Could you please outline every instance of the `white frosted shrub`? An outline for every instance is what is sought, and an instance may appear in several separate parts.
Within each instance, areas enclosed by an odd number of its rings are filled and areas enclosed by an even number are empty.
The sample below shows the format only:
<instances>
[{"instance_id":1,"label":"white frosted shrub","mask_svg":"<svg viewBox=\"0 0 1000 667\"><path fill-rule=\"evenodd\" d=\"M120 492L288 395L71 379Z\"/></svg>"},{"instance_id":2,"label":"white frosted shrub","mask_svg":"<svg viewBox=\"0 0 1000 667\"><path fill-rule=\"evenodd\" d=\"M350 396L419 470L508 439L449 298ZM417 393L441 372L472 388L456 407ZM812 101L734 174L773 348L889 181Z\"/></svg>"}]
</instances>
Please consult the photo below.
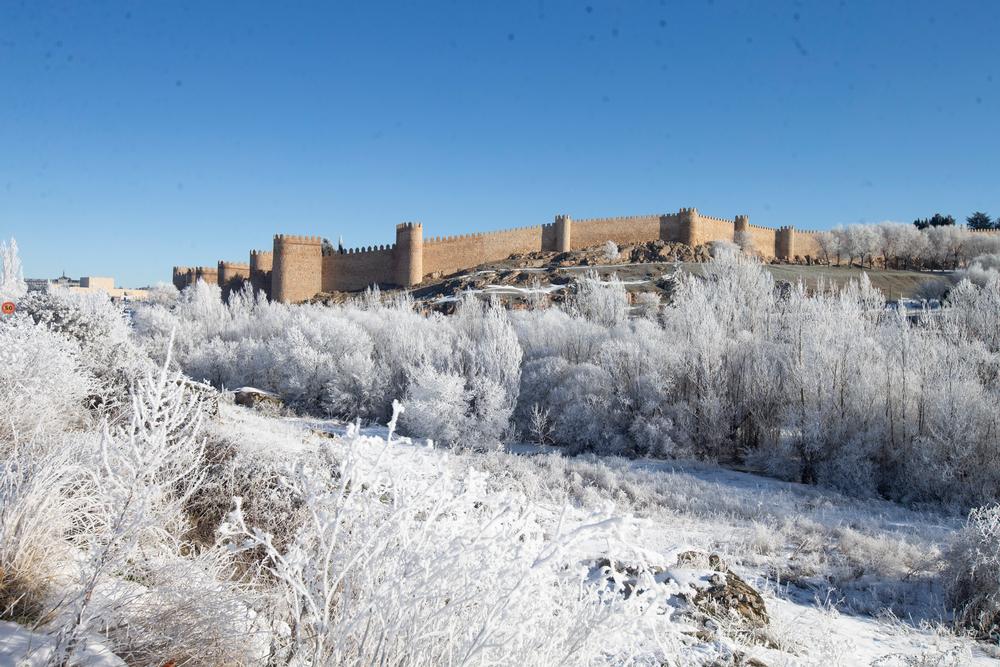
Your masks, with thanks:
<instances>
[{"instance_id":1,"label":"white frosted shrub","mask_svg":"<svg viewBox=\"0 0 1000 667\"><path fill-rule=\"evenodd\" d=\"M957 535L947 556L948 568L944 575L951 601L955 608L958 622L981 636L995 639L1000 632L1000 505L978 507L970 512L965 527Z\"/></svg>"},{"instance_id":2,"label":"white frosted shrub","mask_svg":"<svg viewBox=\"0 0 1000 667\"><path fill-rule=\"evenodd\" d=\"M66 579L58 606L50 612L56 643L54 654L64 664L74 664L74 657L91 636L102 635L117 654L127 657L130 664L163 664L172 660L194 664L247 664L262 659L261 648L252 641L254 616L238 583L230 579L232 556L227 550L216 547L195 548L187 539L193 525L185 509L205 478L204 443L199 431L204 411L198 396L188 392L179 375L169 372L169 354L160 372L149 374L133 388L129 423L105 427L95 449L82 450L79 463L87 473L75 492L88 498L83 529L72 535L72 542L80 554Z\"/></svg>"},{"instance_id":3,"label":"white frosted shrub","mask_svg":"<svg viewBox=\"0 0 1000 667\"><path fill-rule=\"evenodd\" d=\"M95 391L101 394L101 408L114 414L124 410L129 400L128 396L131 385L152 367L150 360L133 338L122 304L113 303L105 293L76 293L55 287L47 293L33 292L20 301L19 311L28 314L35 322L76 342L80 348L79 361L96 380Z\"/></svg>"},{"instance_id":4,"label":"white frosted shrub","mask_svg":"<svg viewBox=\"0 0 1000 667\"><path fill-rule=\"evenodd\" d=\"M741 251L747 254L754 254L754 244L752 235L749 231L741 230L734 233L734 241L735 243Z\"/></svg>"},{"instance_id":5,"label":"white frosted shrub","mask_svg":"<svg viewBox=\"0 0 1000 667\"><path fill-rule=\"evenodd\" d=\"M341 402L343 393L355 388L363 392L373 381L371 363L361 364L361 358L369 362L372 356L371 341L360 328L350 322L338 318L324 317L307 317L291 322L282 337L271 338L266 345L268 370L272 375L267 387L282 394L288 402L308 410L316 410L325 402L337 416L354 417L350 405Z\"/></svg>"},{"instance_id":6,"label":"white frosted shrub","mask_svg":"<svg viewBox=\"0 0 1000 667\"><path fill-rule=\"evenodd\" d=\"M57 441L50 443L36 439L7 454L0 469L0 618L36 621L46 607L47 601L58 582L58 575L71 553L64 537L75 521L84 520L73 492L81 474L72 459L72 442Z\"/></svg>"},{"instance_id":7,"label":"white frosted shrub","mask_svg":"<svg viewBox=\"0 0 1000 667\"><path fill-rule=\"evenodd\" d=\"M750 461L782 477L901 500L978 504L1000 495L1000 474L989 463L1000 451L1000 417L995 409L997 376L995 355L1000 349L1000 278L977 285L965 280L952 289L945 307L914 322L892 309L865 276L842 288L777 284L761 263L741 253L730 253L678 275L670 304L639 303L633 318L624 284L589 273L580 279L562 307L512 312L466 297L453 317L415 312L411 298L385 299L374 294L337 307L275 304L247 291L235 293L225 306L216 287L200 284L187 288L174 305L140 304L134 318L136 330L150 354L176 329L178 366L190 375L229 387L246 384L278 392L299 411L370 422L387 421L393 399L404 399L410 407L401 424L409 435L484 448L537 428L539 415L546 415L544 440L573 449L626 455L689 456L740 464ZM972 250L988 255L985 244L963 232L935 232L937 259L929 260L919 244L932 236L887 223L872 229L854 226L831 232L827 252L858 262L954 262Z\"/></svg>"},{"instance_id":8,"label":"white frosted shrub","mask_svg":"<svg viewBox=\"0 0 1000 667\"><path fill-rule=\"evenodd\" d=\"M59 432L81 426L87 418L86 402L96 383L81 363L79 346L68 338L35 323L24 314L0 319L0 405L4 406L0 419L0 448L5 450L16 442L23 442L41 434Z\"/></svg>"},{"instance_id":9,"label":"white frosted shrub","mask_svg":"<svg viewBox=\"0 0 1000 667\"><path fill-rule=\"evenodd\" d=\"M0 241L0 300L17 300L27 292L27 286L23 277L23 271L16 240L12 237L9 242Z\"/></svg>"},{"instance_id":10,"label":"white frosted shrub","mask_svg":"<svg viewBox=\"0 0 1000 667\"><path fill-rule=\"evenodd\" d=\"M967 279L961 282L948 294L948 303L951 307L944 310L943 315L945 321L955 335L969 339L982 341L991 352L1000 351L1000 274L991 277L983 286L977 286Z\"/></svg>"},{"instance_id":11,"label":"white frosted shrub","mask_svg":"<svg viewBox=\"0 0 1000 667\"><path fill-rule=\"evenodd\" d=\"M406 409L401 418L400 425L403 432L418 437L428 438L440 444L449 445L456 444L463 435L463 426L468 421L469 399L464 376L437 370L430 366L426 366L415 374L410 384L405 400Z\"/></svg>"},{"instance_id":12,"label":"white frosted shrub","mask_svg":"<svg viewBox=\"0 0 1000 667\"><path fill-rule=\"evenodd\" d=\"M640 292L636 297L636 309L639 315L648 319L656 319L662 306L662 300L659 294L651 292Z\"/></svg>"},{"instance_id":13,"label":"white frosted shrub","mask_svg":"<svg viewBox=\"0 0 1000 667\"><path fill-rule=\"evenodd\" d=\"M609 372L594 364L583 363L569 366L558 385L553 387L549 395L549 405L554 416L553 431L555 440L561 444L566 444L577 450L592 450L606 448L617 452L628 446L623 434L615 432L611 415L613 396L612 380Z\"/></svg>"},{"instance_id":14,"label":"white frosted shrub","mask_svg":"<svg viewBox=\"0 0 1000 667\"><path fill-rule=\"evenodd\" d=\"M606 595L604 581L590 581L572 557L572 547L586 540L615 548L626 535L627 521L603 513L544 530L533 507L519 494L487 491L486 476L471 470L465 477L455 477L446 463L436 456L407 461L405 475L379 462L396 454L383 441L354 436L348 453L340 464L299 461L288 471L284 483L301 499L308 517L290 544L280 549L268 535L245 524L239 503L228 527L235 545L266 552L266 566L279 586L274 623L291 628L291 636L277 646L281 661L288 664L386 664L437 665L460 661L475 664L593 664L614 655L626 664L644 651L671 645L679 652L678 630L661 615L646 612L658 595Z\"/></svg>"},{"instance_id":15,"label":"white frosted shrub","mask_svg":"<svg viewBox=\"0 0 1000 667\"><path fill-rule=\"evenodd\" d=\"M731 257L741 252L741 246L733 241L723 240L712 241L710 248L711 256L715 258L722 258Z\"/></svg>"},{"instance_id":16,"label":"white frosted shrub","mask_svg":"<svg viewBox=\"0 0 1000 667\"><path fill-rule=\"evenodd\" d=\"M171 283L163 282L158 282L147 290L145 302L159 305L169 307L175 304L179 298L180 294L179 290Z\"/></svg>"},{"instance_id":17,"label":"white frosted shrub","mask_svg":"<svg viewBox=\"0 0 1000 667\"><path fill-rule=\"evenodd\" d=\"M606 282L594 271L589 271L575 283L575 291L567 302L571 313L606 327L611 327L624 323L628 316L629 298L624 286L614 274Z\"/></svg>"},{"instance_id":18,"label":"white frosted shrub","mask_svg":"<svg viewBox=\"0 0 1000 667\"><path fill-rule=\"evenodd\" d=\"M618 245L612 240L607 240L602 249L603 259L609 262L613 262L619 260L620 252Z\"/></svg>"}]
</instances>

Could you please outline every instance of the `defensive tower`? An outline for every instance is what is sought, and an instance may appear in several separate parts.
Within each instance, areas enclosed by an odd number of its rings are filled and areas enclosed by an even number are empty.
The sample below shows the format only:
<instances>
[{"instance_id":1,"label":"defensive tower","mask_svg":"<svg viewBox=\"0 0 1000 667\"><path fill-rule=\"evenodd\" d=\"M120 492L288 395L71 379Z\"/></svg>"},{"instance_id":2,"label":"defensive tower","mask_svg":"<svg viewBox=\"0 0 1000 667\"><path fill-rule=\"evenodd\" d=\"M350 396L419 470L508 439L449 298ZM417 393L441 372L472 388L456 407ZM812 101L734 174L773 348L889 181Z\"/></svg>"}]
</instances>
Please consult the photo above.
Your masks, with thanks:
<instances>
[{"instance_id":1,"label":"defensive tower","mask_svg":"<svg viewBox=\"0 0 1000 667\"><path fill-rule=\"evenodd\" d=\"M700 227L700 217L697 208L681 208L678 214L678 218L680 226L680 237L681 241L693 248L702 243L702 236Z\"/></svg>"},{"instance_id":2,"label":"defensive tower","mask_svg":"<svg viewBox=\"0 0 1000 667\"><path fill-rule=\"evenodd\" d=\"M273 237L272 299L284 303L297 303L311 298L322 290L322 239L318 236L299 236L278 234Z\"/></svg>"},{"instance_id":3,"label":"defensive tower","mask_svg":"<svg viewBox=\"0 0 1000 667\"><path fill-rule=\"evenodd\" d=\"M749 220L747 215L736 215L734 221L734 233L747 232L749 231Z\"/></svg>"},{"instance_id":4,"label":"defensive tower","mask_svg":"<svg viewBox=\"0 0 1000 667\"><path fill-rule=\"evenodd\" d=\"M775 256L780 259L791 260L795 255L796 250L795 245L795 234L794 227L790 226L783 226L776 229L775 242Z\"/></svg>"},{"instance_id":5,"label":"defensive tower","mask_svg":"<svg viewBox=\"0 0 1000 667\"><path fill-rule=\"evenodd\" d=\"M250 281L254 292L263 291L269 299L271 296L271 286L273 262L273 251L251 250L249 261Z\"/></svg>"},{"instance_id":6,"label":"defensive tower","mask_svg":"<svg viewBox=\"0 0 1000 667\"><path fill-rule=\"evenodd\" d=\"M172 282L175 288L181 291L192 283L192 268L185 266L174 266L172 272Z\"/></svg>"},{"instance_id":7,"label":"defensive tower","mask_svg":"<svg viewBox=\"0 0 1000 667\"><path fill-rule=\"evenodd\" d=\"M570 216L565 214L560 214L555 216L556 243L556 252L570 252L572 245L572 220Z\"/></svg>"},{"instance_id":8,"label":"defensive tower","mask_svg":"<svg viewBox=\"0 0 1000 667\"><path fill-rule=\"evenodd\" d=\"M423 278L423 242L422 225L417 222L407 222L396 225L396 243L393 252L393 281L398 285L404 287L411 287L421 282Z\"/></svg>"},{"instance_id":9,"label":"defensive tower","mask_svg":"<svg viewBox=\"0 0 1000 667\"><path fill-rule=\"evenodd\" d=\"M207 284L214 285L218 285L218 268L211 266L194 267L194 273L192 283L201 280Z\"/></svg>"},{"instance_id":10,"label":"defensive tower","mask_svg":"<svg viewBox=\"0 0 1000 667\"><path fill-rule=\"evenodd\" d=\"M244 284L250 278L250 268L248 263L242 263L232 262L220 260L218 263L218 284L222 290L223 299L228 300L229 296L233 291L242 289Z\"/></svg>"}]
</instances>

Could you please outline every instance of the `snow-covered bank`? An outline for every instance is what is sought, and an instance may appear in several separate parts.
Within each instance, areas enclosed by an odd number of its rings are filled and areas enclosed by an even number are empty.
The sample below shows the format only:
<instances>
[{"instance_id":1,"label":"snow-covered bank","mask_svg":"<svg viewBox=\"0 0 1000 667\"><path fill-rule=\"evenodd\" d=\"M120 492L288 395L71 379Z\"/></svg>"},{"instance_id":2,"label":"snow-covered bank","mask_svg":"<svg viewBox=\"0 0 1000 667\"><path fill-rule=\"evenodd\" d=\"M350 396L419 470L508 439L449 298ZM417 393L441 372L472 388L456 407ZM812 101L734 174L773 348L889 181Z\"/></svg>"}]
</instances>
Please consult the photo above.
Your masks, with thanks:
<instances>
[{"instance_id":1,"label":"snow-covered bank","mask_svg":"<svg viewBox=\"0 0 1000 667\"><path fill-rule=\"evenodd\" d=\"M482 453L432 449L401 437L392 444L394 465L417 471L416 458L439 457L457 470L485 470L489 486L523 492L550 526L565 505L582 512L614 502L618 511L632 514L640 520L637 544L651 562L670 561L672 554L691 549L721 554L734 571L763 593L771 619L765 642L754 642L737 632L723 640L729 648L770 665L941 665L994 664L996 649L950 632L935 574L940 565L940 548L961 524L961 518L938 511L919 511L877 499L862 500L834 492L695 462L634 461L589 456L569 458L550 448L524 446L505 451ZM301 429L305 441L319 436L327 443L340 443L349 427L337 421L293 419L284 421ZM387 435L384 426L362 429L372 444ZM584 559L597 555L582 548L577 557Z\"/></svg>"}]
</instances>

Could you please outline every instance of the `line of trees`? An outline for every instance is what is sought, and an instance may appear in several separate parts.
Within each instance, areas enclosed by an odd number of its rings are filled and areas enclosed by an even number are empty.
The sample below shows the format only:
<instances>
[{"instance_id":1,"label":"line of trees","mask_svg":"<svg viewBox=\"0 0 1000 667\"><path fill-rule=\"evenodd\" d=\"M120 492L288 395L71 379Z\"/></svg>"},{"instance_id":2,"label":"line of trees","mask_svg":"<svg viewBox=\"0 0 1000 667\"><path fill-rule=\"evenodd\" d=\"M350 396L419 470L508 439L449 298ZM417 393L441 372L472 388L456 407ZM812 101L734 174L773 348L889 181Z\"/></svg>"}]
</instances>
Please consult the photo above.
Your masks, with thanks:
<instances>
[{"instance_id":1,"label":"line of trees","mask_svg":"<svg viewBox=\"0 0 1000 667\"><path fill-rule=\"evenodd\" d=\"M977 211L966 218L967 228L974 230L983 230L1000 229L1000 217L994 220L985 212ZM914 220L913 224L917 229L924 230L932 227L953 226L956 224L954 216L935 213L931 218L919 218Z\"/></svg>"},{"instance_id":2,"label":"line of trees","mask_svg":"<svg viewBox=\"0 0 1000 667\"><path fill-rule=\"evenodd\" d=\"M968 266L982 256L1000 254L1000 235L979 233L954 225L954 219L937 214L923 226L890 222L841 226L829 231L816 234L822 260L830 264L855 264L870 267L921 269L954 269Z\"/></svg>"},{"instance_id":3,"label":"line of trees","mask_svg":"<svg viewBox=\"0 0 1000 667\"><path fill-rule=\"evenodd\" d=\"M977 504L1000 497L1000 471L993 463L1000 452L997 373L1000 339L1000 277L994 271L981 287L965 280L953 289L944 308L914 325L904 315L886 307L884 296L865 279L841 291L808 292L801 285L781 293L762 264L734 253L705 265L705 278L679 275L672 304L631 303L622 282L589 276L579 281L565 305L510 312L466 297L455 316L423 315L405 300L387 304L373 298L336 307L276 305L244 293L223 304L216 287L198 283L168 307L145 304L134 313L135 334L155 356L176 331L176 360L187 374L230 387L248 384L279 392L300 410L354 420L386 421L393 398L405 404L399 426L406 434L442 443L483 448L519 438L585 451L630 456L692 456L705 459L752 463L782 476L900 500Z\"/></svg>"}]
</instances>

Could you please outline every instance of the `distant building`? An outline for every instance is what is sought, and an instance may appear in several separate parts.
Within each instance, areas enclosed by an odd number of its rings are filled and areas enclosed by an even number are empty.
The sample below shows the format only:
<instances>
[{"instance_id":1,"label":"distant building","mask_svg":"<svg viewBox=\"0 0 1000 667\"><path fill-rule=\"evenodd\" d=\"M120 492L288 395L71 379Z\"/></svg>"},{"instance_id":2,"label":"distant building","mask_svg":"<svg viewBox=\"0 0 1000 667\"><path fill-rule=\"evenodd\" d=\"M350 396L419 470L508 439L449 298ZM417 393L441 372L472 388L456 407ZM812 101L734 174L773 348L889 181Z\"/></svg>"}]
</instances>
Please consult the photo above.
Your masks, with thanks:
<instances>
[{"instance_id":1,"label":"distant building","mask_svg":"<svg viewBox=\"0 0 1000 667\"><path fill-rule=\"evenodd\" d=\"M68 288L79 287L80 281L67 277L64 272L63 275L53 280L49 281L51 285L62 287L70 287Z\"/></svg>"},{"instance_id":2,"label":"distant building","mask_svg":"<svg viewBox=\"0 0 1000 667\"><path fill-rule=\"evenodd\" d=\"M113 299L132 300L145 299L149 293L143 289L136 289L116 288L114 282L114 278L110 277L87 276L81 277L77 286L71 286L70 290L74 292L83 293L105 292Z\"/></svg>"},{"instance_id":3,"label":"distant building","mask_svg":"<svg viewBox=\"0 0 1000 667\"><path fill-rule=\"evenodd\" d=\"M78 280L70 278L64 274L57 279L27 279L28 291L46 291L52 287L65 288L77 293L88 293L103 292L113 299L129 300L146 299L148 292L144 289L135 289L115 287L113 277L85 276Z\"/></svg>"}]
</instances>

